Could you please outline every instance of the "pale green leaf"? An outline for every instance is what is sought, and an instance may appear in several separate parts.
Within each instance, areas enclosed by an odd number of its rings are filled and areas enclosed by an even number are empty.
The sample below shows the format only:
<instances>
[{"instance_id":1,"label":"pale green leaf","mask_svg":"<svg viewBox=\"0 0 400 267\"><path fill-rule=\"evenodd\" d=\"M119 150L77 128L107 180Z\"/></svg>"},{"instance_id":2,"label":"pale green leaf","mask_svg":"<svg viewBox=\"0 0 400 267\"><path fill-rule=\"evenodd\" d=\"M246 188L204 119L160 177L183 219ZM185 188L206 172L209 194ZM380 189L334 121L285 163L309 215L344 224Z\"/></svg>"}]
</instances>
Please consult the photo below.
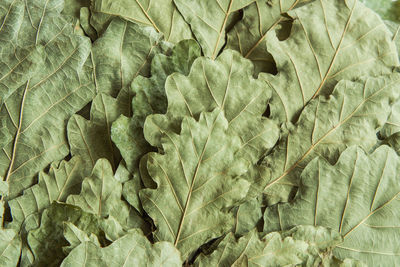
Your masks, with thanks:
<instances>
[{"instance_id":1,"label":"pale green leaf","mask_svg":"<svg viewBox=\"0 0 400 267\"><path fill-rule=\"evenodd\" d=\"M217 249L211 254L207 256L201 255L196 261L196 266L246 266L250 267L263 266L267 267L278 266L297 266L304 262L307 258L307 252L308 244L303 241L294 240L290 237L283 238L278 232L271 233L259 239L258 232L254 230L237 240L235 238L231 233L226 236L223 241L219 244Z\"/></svg>"},{"instance_id":2,"label":"pale green leaf","mask_svg":"<svg viewBox=\"0 0 400 267\"><path fill-rule=\"evenodd\" d=\"M65 267L76 267L85 266L89 267L106 266L124 266L169 267L182 267L182 262L179 253L174 247L173 245L167 242L159 242L152 245L141 232L137 230L134 230L117 240L107 247L101 248L91 242L84 242L73 250L65 259L60 266Z\"/></svg>"},{"instance_id":3,"label":"pale green leaf","mask_svg":"<svg viewBox=\"0 0 400 267\"><path fill-rule=\"evenodd\" d=\"M85 63L88 57L91 45L88 39L73 34L73 26L60 16L63 1L49 1L46 6L46 1L31 0L33 1L25 1L25 12L16 43L28 48L43 44L46 57L45 63L39 66L40 71L11 94L0 109L0 128L6 129L12 138L9 142L2 147L0 158L0 174L10 185L10 198L14 197L32 184L34 176L51 162L64 158L68 153L68 148L65 131L65 123L68 118L87 104L93 98L94 88L92 78L92 71L89 65Z\"/></svg>"},{"instance_id":4,"label":"pale green leaf","mask_svg":"<svg viewBox=\"0 0 400 267\"><path fill-rule=\"evenodd\" d=\"M148 144L144 139L142 127L147 116L156 113L165 113L167 109L167 101L164 84L169 75L175 72L181 73L187 75L194 60L201 55L200 48L194 40L185 40L180 42L174 47L170 56L167 56L161 53L155 55L151 63L151 77L147 78L139 76L133 80L131 87L132 95L134 95L132 102L133 113L133 117L130 118L122 116L112 125L112 139L120 151L125 161L129 171L137 173L140 158L151 149Z\"/></svg>"},{"instance_id":5,"label":"pale green leaf","mask_svg":"<svg viewBox=\"0 0 400 267\"><path fill-rule=\"evenodd\" d=\"M144 189L140 191L140 197L144 209L154 221L157 229L154 235L157 240L171 241L180 251L184 260L189 254L195 251L204 243L221 235L226 231L231 229L234 223L233 215L225 211L234 205L240 200L246 196L249 184L246 180L233 178L246 171L246 161L235 155L240 148L242 143L237 135L228 131L228 123L220 109L216 109L211 113L202 113L198 122L190 117L184 118L180 135L167 131L162 141L164 154L152 153L148 154L147 170L157 185L157 189Z\"/></svg>"},{"instance_id":6,"label":"pale green leaf","mask_svg":"<svg viewBox=\"0 0 400 267\"><path fill-rule=\"evenodd\" d=\"M335 246L333 253L337 258L342 259L349 257L363 261L371 266L392 266L399 262L400 250L398 245L400 221L399 205L400 185L398 181L398 175L400 168L400 159L393 150L386 146L382 146L369 156L363 150L357 147L352 147L343 152L337 163L333 166L322 158L316 158L306 167L301 175L301 182L299 190L293 202L274 206L267 209L264 216L265 221L264 228L266 232L287 229L300 224L328 227L337 231L343 236L343 242Z\"/></svg>"},{"instance_id":7,"label":"pale green leaf","mask_svg":"<svg viewBox=\"0 0 400 267\"><path fill-rule=\"evenodd\" d=\"M397 101L392 107L391 112L386 123L379 133L381 138L387 138L395 133L400 131L400 101Z\"/></svg>"},{"instance_id":8,"label":"pale green leaf","mask_svg":"<svg viewBox=\"0 0 400 267\"><path fill-rule=\"evenodd\" d=\"M31 216L36 216L35 213L41 213L46 208L50 206L53 201L66 201L68 195L80 192L81 184L84 178L83 173L86 170L80 157L74 157L68 161L54 162L51 164L50 169L47 173L43 171L39 173L38 183L31 187L25 190L23 195L14 199L9 201L8 204L10 207L13 219L11 227L18 229L24 224L28 230L31 228L28 223Z\"/></svg>"},{"instance_id":9,"label":"pale green leaf","mask_svg":"<svg viewBox=\"0 0 400 267\"><path fill-rule=\"evenodd\" d=\"M19 261L22 242L21 244L21 239L17 232L13 230L9 229L1 229L0 232L0 265L6 267L13 267L17 266Z\"/></svg>"},{"instance_id":10,"label":"pale green leaf","mask_svg":"<svg viewBox=\"0 0 400 267\"><path fill-rule=\"evenodd\" d=\"M268 51L272 54L277 65L278 72L276 76L269 74L261 74L260 79L265 80L273 91L271 103L271 117L283 122L295 122L302 109L311 99L315 99L319 95L328 95L332 92L334 87L340 80L347 79L351 80L361 76L373 76L391 73L394 66L398 65L397 51L390 32L378 15L365 7L357 0L322 0L313 2L288 13L294 20L289 38L283 41L279 41L274 31L267 34L267 43Z\"/></svg>"},{"instance_id":11,"label":"pale green leaf","mask_svg":"<svg viewBox=\"0 0 400 267\"><path fill-rule=\"evenodd\" d=\"M206 0L202 1L192 0L174 0L174 2L185 19L190 25L194 35L199 43L205 56L214 60L218 55L218 54L225 43L225 33L229 18L235 11L239 10L256 0Z\"/></svg>"},{"instance_id":12,"label":"pale green leaf","mask_svg":"<svg viewBox=\"0 0 400 267\"><path fill-rule=\"evenodd\" d=\"M131 89L134 95L132 102L133 110L133 114L137 116L141 125L143 125L146 117L151 114L159 113L164 114L167 110L167 99L165 91L165 83L168 76L176 72L180 73L187 76L195 59L201 56L201 51L199 45L192 39L182 41L175 45L170 56L165 55L161 53L155 55L151 62L151 78L146 78L142 76L135 78L131 85Z\"/></svg>"},{"instance_id":13,"label":"pale green leaf","mask_svg":"<svg viewBox=\"0 0 400 267\"><path fill-rule=\"evenodd\" d=\"M181 121L184 116L189 116L198 119L200 112L206 111L210 112L215 108L223 109L230 131L238 134L242 141L241 154L252 163L256 162L275 144L278 137L278 129L274 122L263 117L271 93L263 82L253 78L253 66L251 62L245 59L237 52L230 50L225 50L215 61L203 57L196 59L193 64L189 75L185 76L176 72L167 78L165 87L168 100L168 107L166 115L152 115L148 117L144 129L144 133L150 144L160 147L160 141L164 131L171 130L179 133Z\"/></svg>"},{"instance_id":14,"label":"pale green leaf","mask_svg":"<svg viewBox=\"0 0 400 267\"><path fill-rule=\"evenodd\" d=\"M101 37L94 42L92 52L95 69L96 84L98 92L106 93L116 97L121 90L130 85L133 79L139 75L148 76L150 71L150 64L151 60L155 54L168 50L169 45L162 41L162 36L153 29L149 27L140 26L134 23L118 18L114 18L111 22L107 29ZM130 98L125 100L130 104Z\"/></svg>"},{"instance_id":15,"label":"pale green leaf","mask_svg":"<svg viewBox=\"0 0 400 267\"><path fill-rule=\"evenodd\" d=\"M235 235L241 236L245 234L256 227L258 223L262 220L262 215L261 204L258 199L250 199L243 203L234 209L235 221L234 227L232 231Z\"/></svg>"},{"instance_id":16,"label":"pale green leaf","mask_svg":"<svg viewBox=\"0 0 400 267\"><path fill-rule=\"evenodd\" d=\"M94 215L83 212L80 208L71 205L54 203L50 207L43 212L41 219L40 227L38 229L30 231L27 238L30 248L34 255L34 263L30 266L59 266L65 255L63 251L63 247L68 245L68 243L64 236L63 230L64 222L71 222L83 231L87 233L93 233L97 235L100 233L98 220Z\"/></svg>"},{"instance_id":17,"label":"pale green leaf","mask_svg":"<svg viewBox=\"0 0 400 267\"><path fill-rule=\"evenodd\" d=\"M79 17L80 27L81 25L82 29L86 35L90 37L92 41L96 40L98 36L97 37L97 33L90 23L90 9L87 7L82 7L80 10Z\"/></svg>"},{"instance_id":18,"label":"pale green leaf","mask_svg":"<svg viewBox=\"0 0 400 267\"><path fill-rule=\"evenodd\" d=\"M80 9L83 7L89 7L90 5L90 0L64 0L64 7L62 13L62 14L66 16L70 16L74 18L75 20L79 19L80 15Z\"/></svg>"},{"instance_id":19,"label":"pale green leaf","mask_svg":"<svg viewBox=\"0 0 400 267\"><path fill-rule=\"evenodd\" d=\"M127 114L129 109L124 103L122 97L115 98L99 93L92 102L89 121L80 116L75 114L69 119L67 129L69 143L72 156L79 155L83 160L87 171L84 175L88 175L91 171L98 159L105 158L109 160L114 170L115 170L120 158L119 152L111 140L111 124L122 114Z\"/></svg>"},{"instance_id":20,"label":"pale green leaf","mask_svg":"<svg viewBox=\"0 0 400 267\"><path fill-rule=\"evenodd\" d=\"M72 249L73 249L82 243L87 241L91 242L99 247L100 247L100 243L97 237L97 236L90 232L90 236L85 232L81 230L72 223L70 222L65 222L64 225L64 235L65 239L69 242L70 245L62 248L65 254L71 253Z\"/></svg>"},{"instance_id":21,"label":"pale green leaf","mask_svg":"<svg viewBox=\"0 0 400 267\"><path fill-rule=\"evenodd\" d=\"M131 173L137 173L137 170L140 158L146 153L153 150L150 146L146 141L144 137L143 130L142 126L140 124L140 120L135 116L131 117L127 117L122 115L112 124L111 132L111 136L112 140L118 148L125 162L126 162L127 168Z\"/></svg>"},{"instance_id":22,"label":"pale green leaf","mask_svg":"<svg viewBox=\"0 0 400 267\"><path fill-rule=\"evenodd\" d=\"M274 0L259 0L246 7L243 11L243 19L234 26L233 29L228 32L226 48L238 51L246 58L250 59L254 63L257 75L260 72L273 72L275 67L274 61L271 55L267 50L267 33L272 30L278 27L278 25L287 19L281 14L292 10L298 4L305 1L303 0L288 0L284 1Z\"/></svg>"},{"instance_id":23,"label":"pale green leaf","mask_svg":"<svg viewBox=\"0 0 400 267\"><path fill-rule=\"evenodd\" d=\"M376 78L364 78L356 82L344 81L339 82L334 91L330 97L321 96L310 102L303 111L295 127L289 127L288 131L282 138L271 154L264 159L264 166L271 168L272 174L264 190L270 204L287 198L292 187L298 185L300 173L309 162L318 155L325 158L332 163L336 162L341 152L351 145L359 145L367 151L374 147L377 142L376 131L383 126L391 110L390 105L399 95L399 84L400 74L397 73Z\"/></svg>"},{"instance_id":24,"label":"pale green leaf","mask_svg":"<svg viewBox=\"0 0 400 267\"><path fill-rule=\"evenodd\" d=\"M114 178L112 168L109 162L105 159L99 159L96 163L90 176L84 179L82 185L82 189L79 195L70 195L67 200L67 203L80 207L83 211L94 214L101 218L105 218L110 215L123 213L122 209L127 208L121 199L122 189L122 184Z\"/></svg>"},{"instance_id":25,"label":"pale green leaf","mask_svg":"<svg viewBox=\"0 0 400 267\"><path fill-rule=\"evenodd\" d=\"M361 0L361 2L365 3L366 6L370 8L376 12L384 19L400 22L400 1L396 0Z\"/></svg>"},{"instance_id":26,"label":"pale green leaf","mask_svg":"<svg viewBox=\"0 0 400 267\"><path fill-rule=\"evenodd\" d=\"M24 16L24 4L20 1L5 0L0 3L0 56L1 60L0 65L0 108L8 97L17 89L25 83L30 78L35 74L39 66L43 63L44 57L42 54L43 50L42 46L34 47L29 51L17 46L19 32L24 30L23 24Z\"/></svg>"},{"instance_id":27,"label":"pale green leaf","mask_svg":"<svg viewBox=\"0 0 400 267\"><path fill-rule=\"evenodd\" d=\"M134 175L132 179L128 181L123 184L123 191L122 193L127 202L137 210L138 212L143 213L143 211L141 203L139 199L139 191L144 187L141 185L141 181L139 175Z\"/></svg>"},{"instance_id":28,"label":"pale green leaf","mask_svg":"<svg viewBox=\"0 0 400 267\"><path fill-rule=\"evenodd\" d=\"M85 212L94 214L99 218L99 222L106 235L109 239L114 240L124 234L126 230L138 227L146 229L145 223L136 210L131 208L121 199L122 195L122 185L119 181L115 179L111 165L106 159L99 159L96 163L90 176L83 180L80 195L69 195L66 202L79 207Z\"/></svg>"},{"instance_id":29,"label":"pale green leaf","mask_svg":"<svg viewBox=\"0 0 400 267\"><path fill-rule=\"evenodd\" d=\"M391 147L399 154L400 154L400 132L397 132L388 137L384 140L383 139L383 143Z\"/></svg>"},{"instance_id":30,"label":"pale green leaf","mask_svg":"<svg viewBox=\"0 0 400 267\"><path fill-rule=\"evenodd\" d=\"M176 43L182 40L191 38L192 36L189 25L185 21L174 5L173 0L101 0L93 0L91 8L93 14L92 15L91 24L94 26L98 33L102 33L109 22L113 17L118 16L122 17L127 20L134 22L140 25L152 27L158 32L163 34L168 42Z\"/></svg>"},{"instance_id":31,"label":"pale green leaf","mask_svg":"<svg viewBox=\"0 0 400 267\"><path fill-rule=\"evenodd\" d=\"M230 233L219 243L217 248L214 252L207 256L202 254L196 259L195 266L235 266L239 267L262 266L352 266L366 267L362 262L349 259L342 261L332 256L332 248L342 242L342 238L337 231L325 228L320 226L316 227L310 226L298 226L282 233L274 232L264 235L253 230L241 238L237 239Z\"/></svg>"}]
</instances>

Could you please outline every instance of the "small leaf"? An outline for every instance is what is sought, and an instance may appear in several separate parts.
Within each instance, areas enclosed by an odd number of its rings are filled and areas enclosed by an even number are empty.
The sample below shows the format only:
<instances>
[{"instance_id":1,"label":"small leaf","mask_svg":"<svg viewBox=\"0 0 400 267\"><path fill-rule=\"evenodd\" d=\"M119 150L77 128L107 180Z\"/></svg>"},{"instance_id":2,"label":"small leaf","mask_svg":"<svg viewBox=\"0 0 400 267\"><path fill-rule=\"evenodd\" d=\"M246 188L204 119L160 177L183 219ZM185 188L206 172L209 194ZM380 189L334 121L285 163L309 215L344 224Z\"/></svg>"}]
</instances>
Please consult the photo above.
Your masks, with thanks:
<instances>
[{"instance_id":1,"label":"small leaf","mask_svg":"<svg viewBox=\"0 0 400 267\"><path fill-rule=\"evenodd\" d=\"M44 211L41 219L41 223L38 229L30 231L28 235L28 243L34 255L34 266L59 266L59 265L65 256L63 250L64 246L68 245L68 242L64 239L63 228L64 222L71 222L86 233L93 233L98 236L99 232L99 224L96 217L91 214L83 212L80 208L65 204L53 203L49 208Z\"/></svg>"},{"instance_id":2,"label":"small leaf","mask_svg":"<svg viewBox=\"0 0 400 267\"><path fill-rule=\"evenodd\" d=\"M190 25L194 35L199 43L205 56L214 60L225 43L225 31L228 24L229 16L233 14L236 11L241 9L255 1L256 0L208 0L204 1L188 0L174 0L174 1L178 9L185 19Z\"/></svg>"},{"instance_id":3,"label":"small leaf","mask_svg":"<svg viewBox=\"0 0 400 267\"><path fill-rule=\"evenodd\" d=\"M99 222L106 235L109 239L114 240L124 234L126 230L138 227L146 229L146 224L136 210L130 209L128 205L121 199L122 193L122 184L115 179L111 165L106 159L99 159L96 163L90 176L83 180L81 191L79 195L71 195L67 198L66 203L79 207L85 212L93 214L99 218Z\"/></svg>"},{"instance_id":4,"label":"small leaf","mask_svg":"<svg viewBox=\"0 0 400 267\"><path fill-rule=\"evenodd\" d=\"M73 249L79 245L84 242L89 241L96 245L100 248L100 244L98 240L97 236L92 233L88 236L89 235L85 232L81 230L72 223L70 222L65 222L64 225L64 236L66 240L70 243L70 245L63 248L64 253L69 254Z\"/></svg>"},{"instance_id":5,"label":"small leaf","mask_svg":"<svg viewBox=\"0 0 400 267\"><path fill-rule=\"evenodd\" d=\"M147 78L140 76L134 79L131 85L132 94L134 95L132 102L133 112L133 116L130 118L122 116L112 125L112 139L120 151L130 172L137 174L140 159L145 153L153 151L145 140L143 134L143 127L145 119L149 115L158 113L165 114L167 107L167 99L164 86L166 80L169 75L175 72L181 73L187 75L194 60L200 56L200 48L194 40L185 40L180 42L174 47L170 56L167 56L161 53L156 54L153 59L151 65L151 77Z\"/></svg>"},{"instance_id":6,"label":"small leaf","mask_svg":"<svg viewBox=\"0 0 400 267\"><path fill-rule=\"evenodd\" d=\"M107 158L115 170L116 166L120 159L120 155L117 149L111 140L111 124L122 114L127 114L129 109L123 102L123 97L113 98L104 94L98 94L92 102L89 121L80 116L75 114L69 119L67 127L67 132L72 156L79 155L83 160L87 171L82 175L89 175L97 160L101 158Z\"/></svg>"},{"instance_id":7,"label":"small leaf","mask_svg":"<svg viewBox=\"0 0 400 267\"><path fill-rule=\"evenodd\" d=\"M246 266L250 267L263 266L270 267L274 266L299 265L305 261L307 257L307 252L308 244L302 241L293 240L290 236L284 239L278 232L271 233L261 238L258 237L258 232L254 230L237 240L235 238L231 233L227 235L212 254L208 256L201 255L196 261L196 266Z\"/></svg>"},{"instance_id":8,"label":"small leaf","mask_svg":"<svg viewBox=\"0 0 400 267\"><path fill-rule=\"evenodd\" d=\"M281 23L288 19L281 15L293 9L300 3L305 1L303 0L288 0L284 1L274 0L257 0L243 10L243 19L234 26L232 30L230 30L227 36L227 43L226 48L238 51L246 58L250 59L254 64L256 69L255 73L264 72L272 72L275 68L273 59L271 55L267 50L267 33L276 28Z\"/></svg>"},{"instance_id":9,"label":"small leaf","mask_svg":"<svg viewBox=\"0 0 400 267\"><path fill-rule=\"evenodd\" d=\"M93 14L92 15L91 24L94 26L98 33L102 33L112 18L118 16L142 26L153 27L158 32L163 34L168 42L175 43L185 39L190 39L192 36L189 25L185 21L174 5L173 0L137 0L133 1L127 0L93 0L91 8Z\"/></svg>"},{"instance_id":10,"label":"small leaf","mask_svg":"<svg viewBox=\"0 0 400 267\"><path fill-rule=\"evenodd\" d=\"M64 260L61 265L62 267L97 266L140 266L159 267L163 266L168 267L179 267L183 265L178 251L169 242L159 242L152 245L139 230L132 230L131 232L112 243L109 247L101 248L91 242L84 242L73 250Z\"/></svg>"},{"instance_id":11,"label":"small leaf","mask_svg":"<svg viewBox=\"0 0 400 267\"><path fill-rule=\"evenodd\" d=\"M122 90L129 86L133 79L139 75L148 76L150 71L150 64L151 60L156 53L167 51L169 47L166 43L162 41L162 36L150 27L146 27L118 18L114 18L102 36L94 42L92 52L96 83L98 92L106 93L114 97ZM128 105L131 105L129 96L126 100Z\"/></svg>"},{"instance_id":12,"label":"small leaf","mask_svg":"<svg viewBox=\"0 0 400 267\"><path fill-rule=\"evenodd\" d=\"M84 177L82 174L84 172L85 168L80 157L74 157L69 161L53 162L48 173L43 171L39 173L39 180L37 184L25 190L23 195L7 202L10 207L13 219L11 226L13 228L18 229L30 219L28 218L38 212L41 213L44 209L49 207L53 201L65 201L70 194L78 193ZM29 230L29 225L25 225Z\"/></svg>"}]
</instances>

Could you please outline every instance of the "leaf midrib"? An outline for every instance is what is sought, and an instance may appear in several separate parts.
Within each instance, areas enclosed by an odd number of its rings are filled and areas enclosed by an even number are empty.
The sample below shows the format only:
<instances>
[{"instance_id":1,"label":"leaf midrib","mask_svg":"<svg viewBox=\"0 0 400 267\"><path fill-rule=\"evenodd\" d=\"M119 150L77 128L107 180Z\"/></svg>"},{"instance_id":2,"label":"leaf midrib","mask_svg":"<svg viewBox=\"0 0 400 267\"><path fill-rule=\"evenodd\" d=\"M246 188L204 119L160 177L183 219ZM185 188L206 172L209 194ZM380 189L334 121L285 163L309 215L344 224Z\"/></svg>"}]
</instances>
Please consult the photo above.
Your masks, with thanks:
<instances>
[{"instance_id":1,"label":"leaf midrib","mask_svg":"<svg viewBox=\"0 0 400 267\"><path fill-rule=\"evenodd\" d=\"M333 127L315 143L311 145L309 149L305 152L301 158L297 161L288 169L280 176L265 186L263 191L264 191L285 177L295 169L296 169L301 162L313 151L315 147L319 145L323 140L338 128L344 125L348 120L352 118L355 113L367 102L373 97L377 94L379 93L386 88L391 86L395 83L397 82L397 80L389 84L384 84L386 85L362 101L350 115L341 122L340 122L335 126ZM289 134L288 137L290 136Z\"/></svg>"},{"instance_id":2,"label":"leaf midrib","mask_svg":"<svg viewBox=\"0 0 400 267\"><path fill-rule=\"evenodd\" d=\"M181 232L183 227L186 214L187 213L193 190L196 180L198 172L203 161L202 160L212 133L216 124L219 114L215 119L211 128L210 129L200 157L199 156L198 161L189 190L183 213L181 217L181 219L174 244L175 248L178 245Z\"/></svg>"}]
</instances>

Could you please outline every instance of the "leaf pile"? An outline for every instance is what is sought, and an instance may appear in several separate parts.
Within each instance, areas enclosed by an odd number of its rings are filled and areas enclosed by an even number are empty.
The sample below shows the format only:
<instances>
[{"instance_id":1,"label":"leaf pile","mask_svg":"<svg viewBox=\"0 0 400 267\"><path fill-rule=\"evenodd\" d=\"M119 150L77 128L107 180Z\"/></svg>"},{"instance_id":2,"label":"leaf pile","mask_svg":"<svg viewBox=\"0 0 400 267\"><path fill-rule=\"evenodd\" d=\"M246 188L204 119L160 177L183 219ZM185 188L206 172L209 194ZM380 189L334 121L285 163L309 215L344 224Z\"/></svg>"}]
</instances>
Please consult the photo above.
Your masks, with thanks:
<instances>
[{"instance_id":1,"label":"leaf pile","mask_svg":"<svg viewBox=\"0 0 400 267\"><path fill-rule=\"evenodd\" d=\"M400 36L400 2L388 0L134 0L1 0L0 8L0 266L380 266L396 266L400 261L400 79L399 62Z\"/></svg>"}]
</instances>

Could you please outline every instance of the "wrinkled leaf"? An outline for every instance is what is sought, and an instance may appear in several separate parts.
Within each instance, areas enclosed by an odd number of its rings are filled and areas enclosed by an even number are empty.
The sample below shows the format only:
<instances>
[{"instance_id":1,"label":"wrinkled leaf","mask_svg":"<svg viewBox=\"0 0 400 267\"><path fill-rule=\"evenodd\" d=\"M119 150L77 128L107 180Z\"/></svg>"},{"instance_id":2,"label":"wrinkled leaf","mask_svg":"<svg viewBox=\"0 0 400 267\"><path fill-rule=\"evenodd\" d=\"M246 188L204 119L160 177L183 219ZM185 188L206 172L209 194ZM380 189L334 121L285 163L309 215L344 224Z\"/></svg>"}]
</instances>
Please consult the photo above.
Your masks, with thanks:
<instances>
[{"instance_id":1,"label":"wrinkled leaf","mask_svg":"<svg viewBox=\"0 0 400 267\"><path fill-rule=\"evenodd\" d=\"M0 232L0 265L6 267L12 267L17 266L20 257L21 247L21 239L17 232L13 230L9 229L1 229Z\"/></svg>"},{"instance_id":2,"label":"wrinkled leaf","mask_svg":"<svg viewBox=\"0 0 400 267\"><path fill-rule=\"evenodd\" d=\"M69 253L76 247L82 243L87 242L85 241L91 242L97 246L100 247L100 243L97 237L97 236L90 232L90 236L85 232L81 230L72 223L70 222L65 222L64 225L64 235L65 239L69 242L70 245L63 248L64 253L68 254Z\"/></svg>"},{"instance_id":3,"label":"wrinkled leaf","mask_svg":"<svg viewBox=\"0 0 400 267\"><path fill-rule=\"evenodd\" d=\"M256 0L207 0L203 1L189 0L174 0L175 4L177 5L178 9L185 19L190 25L194 35L198 41L205 56L214 60L225 43L225 31L230 17L235 11L239 10Z\"/></svg>"},{"instance_id":4,"label":"wrinkled leaf","mask_svg":"<svg viewBox=\"0 0 400 267\"><path fill-rule=\"evenodd\" d=\"M187 75L194 60L201 55L200 48L194 40L185 40L180 42L173 48L171 56L167 56L161 53L155 55L151 63L151 78L146 78L140 75L132 81L131 89L134 96L132 101L133 113L133 117L130 118L122 116L112 125L112 139L120 151L126 163L128 170L136 173L138 168L140 157L152 150L144 139L142 127L147 116L151 114L161 113L165 113L167 109L167 101L164 84L169 75L175 72L181 73Z\"/></svg>"},{"instance_id":5,"label":"wrinkled leaf","mask_svg":"<svg viewBox=\"0 0 400 267\"><path fill-rule=\"evenodd\" d=\"M172 0L137 0L133 1L129 0L93 0L91 8L93 13L91 22L97 31L99 33L103 32L106 26L114 16L120 16L128 20L143 26L153 27L157 32L162 33L167 41L175 43L185 39L190 39L192 35L189 26L177 10Z\"/></svg>"},{"instance_id":6,"label":"wrinkled leaf","mask_svg":"<svg viewBox=\"0 0 400 267\"><path fill-rule=\"evenodd\" d=\"M183 265L178 251L169 242L159 242L152 245L141 232L137 230L134 230L117 240L108 247L102 248L91 242L84 242L73 250L64 260L61 265L63 267L72 266L70 267L89 266L149 266L160 267L158 266L179 267Z\"/></svg>"},{"instance_id":7,"label":"wrinkled leaf","mask_svg":"<svg viewBox=\"0 0 400 267\"><path fill-rule=\"evenodd\" d=\"M151 58L153 58L154 54L162 52L168 49L168 45L162 41L162 36L150 27L140 26L134 23L118 18L114 18L111 22L107 29L101 37L94 42L92 51L93 57L93 63L95 66L95 77L98 92L106 93L115 97L121 90L130 85L133 79L139 75L149 76ZM126 99L128 104L130 104L130 99Z\"/></svg>"},{"instance_id":8,"label":"wrinkled leaf","mask_svg":"<svg viewBox=\"0 0 400 267\"><path fill-rule=\"evenodd\" d=\"M275 70L274 61L271 55L267 50L267 33L276 28L279 24L286 20L281 14L291 10L302 1L300 0L289 0L284 1L274 0L258 0L253 3L244 9L243 19L233 27L233 29L227 34L227 43L226 48L238 51L246 58L250 59L254 63L257 75L260 71L267 72L271 72Z\"/></svg>"},{"instance_id":9,"label":"wrinkled leaf","mask_svg":"<svg viewBox=\"0 0 400 267\"><path fill-rule=\"evenodd\" d=\"M65 239L63 233L63 226L64 222L70 222L74 224L83 231L89 233L99 234L99 225L97 219L91 214L83 212L80 208L65 204L54 203L47 209L42 214L40 227L37 229L29 232L28 237L28 243L35 257L34 266L59 266L65 255L62 248L68 245L68 243Z\"/></svg>"},{"instance_id":10,"label":"wrinkled leaf","mask_svg":"<svg viewBox=\"0 0 400 267\"><path fill-rule=\"evenodd\" d=\"M278 137L278 130L275 123L263 117L270 94L264 83L253 78L253 67L250 61L242 58L240 54L231 50L226 50L215 61L202 57L195 60L188 77L176 72L167 78L165 87L168 100L168 109L166 115L152 115L148 117L144 129L145 135L150 144L160 147L160 141L164 131L172 130L178 133L183 116L190 116L197 119L201 111L211 111L217 107L223 110L229 126L229 130L239 135L243 143L241 153L249 162L254 163L275 144Z\"/></svg>"},{"instance_id":11,"label":"wrinkled leaf","mask_svg":"<svg viewBox=\"0 0 400 267\"><path fill-rule=\"evenodd\" d=\"M277 232L266 235L260 239L257 232L254 230L237 240L235 238L232 234L228 234L211 255L207 256L201 255L196 261L196 266L246 266L250 267L261 266L278 266L295 265L300 264L306 260L307 256L307 250L308 246L306 242L294 240L290 237L284 238Z\"/></svg>"},{"instance_id":12,"label":"wrinkled leaf","mask_svg":"<svg viewBox=\"0 0 400 267\"><path fill-rule=\"evenodd\" d=\"M331 96L328 98L321 96L309 103L302 113L296 125L289 127L287 134L283 137L270 155L264 161L263 165L272 168L272 174L264 190L270 204L275 203L280 200L287 199L290 190L299 183L299 175L304 168L315 156L320 156L333 163L337 160L341 152L351 145L359 145L368 151L377 143L376 131L384 124L390 112L390 104L398 97L400 75L396 74L374 78L364 78L356 82L344 81L339 82Z\"/></svg>"},{"instance_id":13,"label":"wrinkled leaf","mask_svg":"<svg viewBox=\"0 0 400 267\"><path fill-rule=\"evenodd\" d=\"M106 234L109 238L113 240L120 236L126 230L135 227L144 227L143 219L135 211L130 209L127 204L121 199L122 193L122 184L115 179L111 165L106 159L99 159L96 163L90 176L83 180L81 191L79 195L71 195L67 198L66 203L79 207L85 212L93 214L99 218L104 220L100 220L100 223Z\"/></svg>"},{"instance_id":14,"label":"wrinkled leaf","mask_svg":"<svg viewBox=\"0 0 400 267\"><path fill-rule=\"evenodd\" d=\"M74 157L69 161L55 162L51 164L50 169L47 173L43 171L39 173L39 180L37 184L25 190L23 195L7 202L10 207L13 219L11 227L18 229L21 225L29 222L29 217L34 216L37 212L41 213L46 208L50 206L53 201L66 201L68 195L80 192L80 187L84 177L82 174L85 170L85 166L80 157ZM28 229L32 228L28 225L24 225Z\"/></svg>"},{"instance_id":15,"label":"wrinkled leaf","mask_svg":"<svg viewBox=\"0 0 400 267\"><path fill-rule=\"evenodd\" d=\"M88 175L98 159L103 158L108 159L114 169L116 169L116 165L119 161L120 157L119 152L111 140L111 124L122 114L127 114L129 108L123 104L121 97L115 99L104 94L98 94L92 102L89 121L80 116L75 114L69 119L67 129L71 153L73 156L78 155L82 158L86 167L86 173L83 175Z\"/></svg>"},{"instance_id":16,"label":"wrinkled leaf","mask_svg":"<svg viewBox=\"0 0 400 267\"><path fill-rule=\"evenodd\" d=\"M279 204L267 209L264 216L265 222L265 232L288 229L295 225L301 224L328 227L337 231L343 236L344 241L336 245L333 251L334 255L340 259L349 257L363 261L372 266L382 265L391 266L399 262L399 249L398 245L399 235L398 229L400 220L399 205L400 185L398 178L400 163L399 159L395 152L386 146L382 146L369 156L361 149L357 147L352 147L343 152L337 163L333 166L322 158L315 159L306 167L301 175L301 182L298 194L292 203Z\"/></svg>"},{"instance_id":17,"label":"wrinkled leaf","mask_svg":"<svg viewBox=\"0 0 400 267\"><path fill-rule=\"evenodd\" d=\"M372 76L391 73L393 67L398 65L397 52L392 36L381 19L369 9L365 7L357 0L346 1L340 0L322 0L313 2L288 13L294 20L289 38L280 42L273 31L267 35L267 44L268 50L273 56L278 68L278 74L274 76L270 74L261 74L260 79L265 80L273 91L271 103L271 117L275 118L282 122L295 122L300 112L307 103L319 95L328 95L332 92L334 87L340 80L347 79L351 80L364 75Z\"/></svg>"},{"instance_id":18,"label":"wrinkled leaf","mask_svg":"<svg viewBox=\"0 0 400 267\"><path fill-rule=\"evenodd\" d=\"M195 59L201 56L200 48L194 40L190 39L179 42L172 50L170 57L161 53L155 55L151 63L151 78L146 78L142 76L135 78L131 85L134 96L132 103L133 109L133 114L137 116L141 125L143 125L146 117L151 114L164 113L167 111L167 99L165 91L165 83L168 76L176 72L180 73L187 76Z\"/></svg>"},{"instance_id":19,"label":"wrinkled leaf","mask_svg":"<svg viewBox=\"0 0 400 267\"><path fill-rule=\"evenodd\" d=\"M233 226L233 216L222 210L232 207L237 201L246 196L249 183L242 179L233 179L246 170L246 165L244 160L234 155L240 148L241 142L238 136L227 131L228 123L221 110L216 109L211 113L202 113L198 122L189 117L184 118L180 135L170 132L162 139L164 154L152 153L148 154L147 168L150 175L157 185L157 189L144 189L139 193L144 209L154 221L157 229L154 235L157 240L171 241L180 251L184 260L193 252L204 243L222 234Z\"/></svg>"},{"instance_id":20,"label":"wrinkled leaf","mask_svg":"<svg viewBox=\"0 0 400 267\"><path fill-rule=\"evenodd\" d=\"M39 66L40 71L23 85L13 92L0 108L0 129L6 129L12 138L3 148L0 155L0 175L10 184L10 198L14 197L32 184L34 175L53 161L60 160L68 154L68 148L65 133L65 122L73 114L84 106L92 99L94 90L90 66L85 63L90 51L91 44L87 38L73 35L73 27L59 15L61 1L51 1L46 5L44 1L33 1L25 2L25 10L23 20L19 32L17 43L23 45L27 48L37 45L44 45L45 62Z\"/></svg>"}]
</instances>

